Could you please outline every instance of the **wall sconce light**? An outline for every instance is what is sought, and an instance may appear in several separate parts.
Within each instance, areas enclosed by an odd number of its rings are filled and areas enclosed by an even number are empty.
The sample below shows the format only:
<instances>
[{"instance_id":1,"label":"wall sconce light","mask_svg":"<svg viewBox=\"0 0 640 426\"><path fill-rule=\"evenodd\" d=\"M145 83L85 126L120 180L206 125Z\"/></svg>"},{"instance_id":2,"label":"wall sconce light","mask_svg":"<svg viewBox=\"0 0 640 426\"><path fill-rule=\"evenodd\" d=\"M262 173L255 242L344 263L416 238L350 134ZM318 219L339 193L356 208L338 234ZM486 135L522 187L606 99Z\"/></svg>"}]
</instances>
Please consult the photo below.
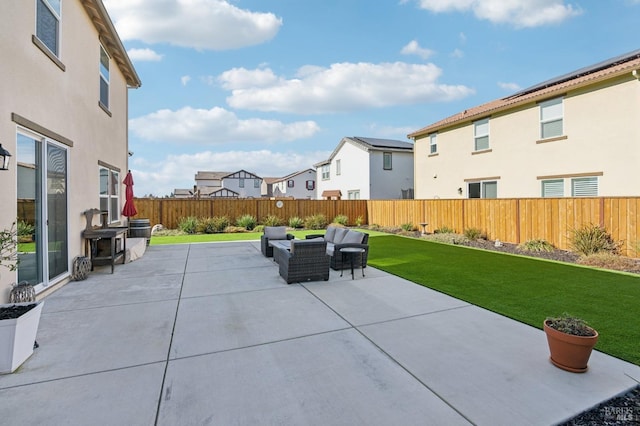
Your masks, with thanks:
<instances>
[{"instance_id":1,"label":"wall sconce light","mask_svg":"<svg viewBox=\"0 0 640 426\"><path fill-rule=\"evenodd\" d=\"M459 187L458 190L457 189L459 195L462 195L463 194L463 190L462 187Z\"/></svg>"},{"instance_id":2,"label":"wall sconce light","mask_svg":"<svg viewBox=\"0 0 640 426\"><path fill-rule=\"evenodd\" d=\"M1 144L0 145L0 170L8 170L11 155L8 151L3 148Z\"/></svg>"}]
</instances>

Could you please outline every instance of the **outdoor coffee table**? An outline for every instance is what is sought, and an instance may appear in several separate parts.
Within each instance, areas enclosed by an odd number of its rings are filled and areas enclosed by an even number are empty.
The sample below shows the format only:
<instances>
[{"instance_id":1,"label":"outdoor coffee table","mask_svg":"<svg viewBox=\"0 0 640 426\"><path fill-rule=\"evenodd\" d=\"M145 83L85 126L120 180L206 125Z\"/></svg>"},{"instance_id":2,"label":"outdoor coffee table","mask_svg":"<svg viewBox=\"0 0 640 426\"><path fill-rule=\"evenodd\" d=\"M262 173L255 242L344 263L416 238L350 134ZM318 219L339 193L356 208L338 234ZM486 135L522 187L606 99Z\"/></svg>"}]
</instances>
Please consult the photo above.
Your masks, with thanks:
<instances>
[{"instance_id":1,"label":"outdoor coffee table","mask_svg":"<svg viewBox=\"0 0 640 426\"><path fill-rule=\"evenodd\" d=\"M351 271L352 279L354 279L354 262L357 257L365 252L364 248L350 247L345 247L340 249L340 253L342 254L342 262L344 265L345 258L349 258L350 262ZM364 278L364 269L361 263L360 267L362 271L362 275ZM344 269L342 269L340 277L342 277Z\"/></svg>"},{"instance_id":2,"label":"outdoor coffee table","mask_svg":"<svg viewBox=\"0 0 640 426\"><path fill-rule=\"evenodd\" d=\"M290 251L291 247L291 244L293 240L269 240L268 244L275 249L277 249L277 248L282 249L288 251ZM278 262L279 264L276 252L278 251L274 250L273 262Z\"/></svg>"}]
</instances>

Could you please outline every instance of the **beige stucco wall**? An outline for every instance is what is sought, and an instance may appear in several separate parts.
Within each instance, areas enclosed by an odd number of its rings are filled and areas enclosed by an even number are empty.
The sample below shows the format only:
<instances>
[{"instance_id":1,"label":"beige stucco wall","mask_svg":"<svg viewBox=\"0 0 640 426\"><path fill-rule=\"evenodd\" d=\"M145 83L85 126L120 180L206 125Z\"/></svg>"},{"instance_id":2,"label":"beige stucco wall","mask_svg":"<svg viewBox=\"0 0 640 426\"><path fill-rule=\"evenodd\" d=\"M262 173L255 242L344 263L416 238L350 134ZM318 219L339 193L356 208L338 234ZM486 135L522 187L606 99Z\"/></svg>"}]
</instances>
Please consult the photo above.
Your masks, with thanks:
<instances>
[{"instance_id":1,"label":"beige stucco wall","mask_svg":"<svg viewBox=\"0 0 640 426\"><path fill-rule=\"evenodd\" d=\"M31 41L35 30L35 1L6 2L0 15L0 50L5 58L0 64L0 143L16 157L16 123L11 120L12 112L73 142L73 147L67 147L69 155L68 171L69 261L83 252L81 232L85 225L82 213L86 208L99 207L99 184L98 161L103 161L121 170L121 181L127 172L127 90L124 78L114 60L110 61L110 115L98 106L99 92L99 65L100 45L97 31L78 0L67 0L62 3L62 16L60 36L60 59L66 69L62 70ZM0 172L0 198L4 207L0 210L0 227L7 228L16 218L16 169L14 161L9 172ZM16 275L0 267L0 302L6 300L10 284L16 280ZM120 186L121 199L124 203L124 187Z\"/></svg>"},{"instance_id":2,"label":"beige stucco wall","mask_svg":"<svg viewBox=\"0 0 640 426\"><path fill-rule=\"evenodd\" d=\"M438 132L438 155L429 155L429 136L418 138L415 145L415 197L423 199L438 198L467 198L467 179L498 178L498 198L523 197L541 197L540 176L567 176L565 180L565 196L571 196L568 176L591 173L603 174L598 178L599 196L640 196L640 188L637 184L637 169L640 162L640 82L629 74L612 81L567 93L564 99L564 139L539 144L539 106L534 102L507 113L496 114L490 117L490 152L474 153L473 124L469 123L450 129ZM458 188L463 188L463 195L458 194Z\"/></svg>"}]
</instances>

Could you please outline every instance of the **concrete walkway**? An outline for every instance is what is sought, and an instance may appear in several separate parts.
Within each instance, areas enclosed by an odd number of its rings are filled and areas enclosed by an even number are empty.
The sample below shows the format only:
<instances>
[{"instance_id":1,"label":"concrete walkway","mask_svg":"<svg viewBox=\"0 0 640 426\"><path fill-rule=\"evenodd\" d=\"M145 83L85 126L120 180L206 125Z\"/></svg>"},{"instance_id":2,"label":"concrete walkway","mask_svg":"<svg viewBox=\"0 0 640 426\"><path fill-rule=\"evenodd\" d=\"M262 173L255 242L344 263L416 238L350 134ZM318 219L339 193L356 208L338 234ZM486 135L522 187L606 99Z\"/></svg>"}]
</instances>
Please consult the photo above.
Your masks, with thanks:
<instances>
[{"instance_id":1,"label":"concrete walkway","mask_svg":"<svg viewBox=\"0 0 640 426\"><path fill-rule=\"evenodd\" d=\"M0 376L0 423L27 425L404 425L548 425L557 423L635 386L640 378L640 367L595 351L586 374L571 374L551 366L544 332L369 267L364 279L357 270L355 281L332 270L330 281L288 285L279 277L276 264L261 255L258 241L149 247L143 258L127 265L117 265L113 276L108 268L97 269L84 281L70 283L46 299L38 336L40 347L15 374Z\"/></svg>"}]
</instances>

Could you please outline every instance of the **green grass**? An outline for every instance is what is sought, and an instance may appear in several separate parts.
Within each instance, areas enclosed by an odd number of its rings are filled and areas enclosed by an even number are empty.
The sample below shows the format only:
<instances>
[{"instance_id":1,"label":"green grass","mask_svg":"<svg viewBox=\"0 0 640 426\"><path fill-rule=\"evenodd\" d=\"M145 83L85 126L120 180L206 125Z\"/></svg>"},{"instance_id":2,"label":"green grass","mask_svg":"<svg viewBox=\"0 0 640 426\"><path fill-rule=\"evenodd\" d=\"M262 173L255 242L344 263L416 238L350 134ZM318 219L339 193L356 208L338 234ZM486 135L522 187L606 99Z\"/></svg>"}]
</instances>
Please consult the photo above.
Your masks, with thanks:
<instances>
[{"instance_id":1,"label":"green grass","mask_svg":"<svg viewBox=\"0 0 640 426\"><path fill-rule=\"evenodd\" d=\"M369 239L370 249L368 264L422 285L463 300L541 329L544 319L549 316L558 316L566 312L584 319L601 334L596 349L640 366L640 316L637 311L640 300L640 277L565 264L462 247L391 235L373 236Z\"/></svg>"}]
</instances>

